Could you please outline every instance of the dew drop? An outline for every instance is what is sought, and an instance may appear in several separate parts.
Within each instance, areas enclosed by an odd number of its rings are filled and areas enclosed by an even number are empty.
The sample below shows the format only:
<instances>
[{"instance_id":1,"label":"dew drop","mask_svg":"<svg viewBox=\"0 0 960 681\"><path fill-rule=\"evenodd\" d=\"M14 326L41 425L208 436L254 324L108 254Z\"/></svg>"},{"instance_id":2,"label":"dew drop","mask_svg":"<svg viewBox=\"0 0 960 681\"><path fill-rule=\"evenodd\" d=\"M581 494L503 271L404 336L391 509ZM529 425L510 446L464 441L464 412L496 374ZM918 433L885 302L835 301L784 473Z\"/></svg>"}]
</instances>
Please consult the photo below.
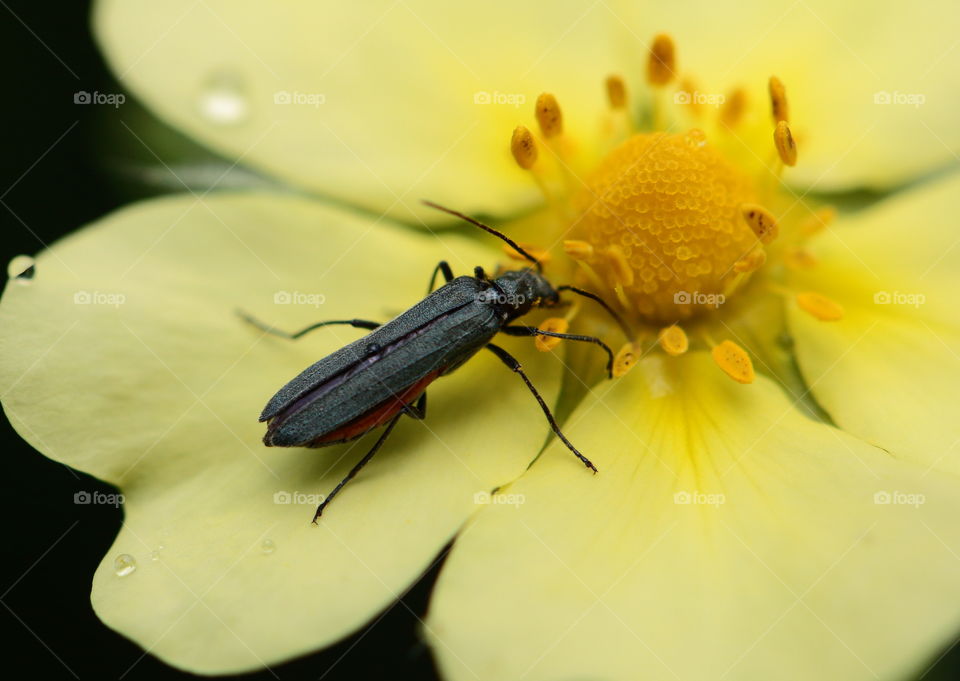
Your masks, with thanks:
<instances>
[{"instance_id":1,"label":"dew drop","mask_svg":"<svg viewBox=\"0 0 960 681\"><path fill-rule=\"evenodd\" d=\"M35 275L35 259L26 255L17 255L9 262L7 270L8 276L11 280L14 280L21 284L30 284Z\"/></svg>"},{"instance_id":2,"label":"dew drop","mask_svg":"<svg viewBox=\"0 0 960 681\"><path fill-rule=\"evenodd\" d=\"M133 573L137 568L136 560L131 554L120 554L115 558L114 565L114 571L117 576L124 577Z\"/></svg>"},{"instance_id":3,"label":"dew drop","mask_svg":"<svg viewBox=\"0 0 960 681\"><path fill-rule=\"evenodd\" d=\"M685 136L685 140L688 145L697 148L705 147L707 143L706 135L702 130L694 128L687 132Z\"/></svg>"},{"instance_id":4,"label":"dew drop","mask_svg":"<svg viewBox=\"0 0 960 681\"><path fill-rule=\"evenodd\" d=\"M276 549L276 545L273 541L269 539L264 539L261 544L261 551L264 555L268 555L273 553Z\"/></svg>"},{"instance_id":5,"label":"dew drop","mask_svg":"<svg viewBox=\"0 0 960 681\"><path fill-rule=\"evenodd\" d=\"M201 92L198 103L200 114L210 122L220 125L229 125L241 123L247 118L249 111L249 101L241 80L237 76L227 73L221 73L215 75L206 81Z\"/></svg>"}]
</instances>

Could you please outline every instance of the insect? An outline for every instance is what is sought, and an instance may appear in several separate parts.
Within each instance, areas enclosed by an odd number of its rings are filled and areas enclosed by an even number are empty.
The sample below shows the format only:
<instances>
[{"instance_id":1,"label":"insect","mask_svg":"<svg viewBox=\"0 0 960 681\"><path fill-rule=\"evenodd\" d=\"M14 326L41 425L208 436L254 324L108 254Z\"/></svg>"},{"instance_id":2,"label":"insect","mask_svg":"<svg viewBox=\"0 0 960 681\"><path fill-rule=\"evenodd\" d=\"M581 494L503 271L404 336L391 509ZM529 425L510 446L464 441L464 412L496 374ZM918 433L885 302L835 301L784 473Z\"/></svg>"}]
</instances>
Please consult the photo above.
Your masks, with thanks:
<instances>
[{"instance_id":1,"label":"insect","mask_svg":"<svg viewBox=\"0 0 960 681\"><path fill-rule=\"evenodd\" d=\"M544 336L595 344L607 352L607 374L612 376L613 352L601 339L591 336L554 332L512 322L536 308L549 308L563 305L559 294L565 290L600 303L630 338L630 330L611 307L597 295L572 286L554 286L543 276L541 263L506 235L465 215L430 202L425 204L464 220L501 239L533 265L490 277L478 266L472 276L455 277L447 261L440 261L431 275L427 297L386 324L360 319L320 321L294 333L285 333L240 312L243 318L263 331L293 340L314 330L331 325L347 325L371 332L308 367L273 395L258 419L267 423L264 445L322 447L352 441L381 426L385 429L368 452L319 505L314 516L314 524L341 489L375 456L403 414L419 420L426 417L426 389L434 380L452 372L485 348L520 376L540 406L554 433L586 467L596 473L596 466L566 438L544 400L521 367L520 362L492 340L497 333L527 337ZM434 291L438 274L442 274L446 283Z\"/></svg>"}]
</instances>

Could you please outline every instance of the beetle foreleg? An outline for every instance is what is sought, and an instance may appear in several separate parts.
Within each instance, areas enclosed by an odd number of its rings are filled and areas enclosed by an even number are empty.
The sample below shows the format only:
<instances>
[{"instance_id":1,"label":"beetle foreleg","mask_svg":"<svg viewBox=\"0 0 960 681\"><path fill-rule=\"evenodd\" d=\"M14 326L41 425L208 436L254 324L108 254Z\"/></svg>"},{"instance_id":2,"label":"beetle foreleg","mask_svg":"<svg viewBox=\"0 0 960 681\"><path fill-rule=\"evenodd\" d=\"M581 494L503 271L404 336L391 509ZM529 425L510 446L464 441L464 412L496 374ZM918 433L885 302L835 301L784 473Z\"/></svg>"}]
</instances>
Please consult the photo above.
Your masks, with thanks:
<instances>
[{"instance_id":1,"label":"beetle foreleg","mask_svg":"<svg viewBox=\"0 0 960 681\"><path fill-rule=\"evenodd\" d=\"M291 340L297 339L316 329L333 325L348 325L358 328L373 330L379 327L380 323L361 319L341 320L334 320L319 322L293 333L287 332L268 325L258 320L242 310L236 310L237 314L245 321L251 324L264 332Z\"/></svg>"},{"instance_id":2,"label":"beetle foreleg","mask_svg":"<svg viewBox=\"0 0 960 681\"><path fill-rule=\"evenodd\" d=\"M613 377L612 370L614 359L614 354L610 347L597 337L583 335L569 334L546 331L535 327L518 325L502 327L501 331L507 335L528 337L543 336L554 337L567 340L586 342L592 343L601 347L608 354L608 360L606 368L609 378Z\"/></svg>"},{"instance_id":3,"label":"beetle foreleg","mask_svg":"<svg viewBox=\"0 0 960 681\"><path fill-rule=\"evenodd\" d=\"M318 507L312 521L315 525L326 507L338 493L373 457L383 444L396 424L403 412L396 415L388 422L384 431L377 440L373 446L367 453L349 472L336 486Z\"/></svg>"},{"instance_id":4,"label":"beetle foreleg","mask_svg":"<svg viewBox=\"0 0 960 681\"><path fill-rule=\"evenodd\" d=\"M596 474L597 469L591 461L587 458L565 437L545 401L522 369L519 361L502 348L489 342L485 347L490 350L509 368L520 376L538 402L552 430L574 455L578 458L590 469Z\"/></svg>"}]
</instances>

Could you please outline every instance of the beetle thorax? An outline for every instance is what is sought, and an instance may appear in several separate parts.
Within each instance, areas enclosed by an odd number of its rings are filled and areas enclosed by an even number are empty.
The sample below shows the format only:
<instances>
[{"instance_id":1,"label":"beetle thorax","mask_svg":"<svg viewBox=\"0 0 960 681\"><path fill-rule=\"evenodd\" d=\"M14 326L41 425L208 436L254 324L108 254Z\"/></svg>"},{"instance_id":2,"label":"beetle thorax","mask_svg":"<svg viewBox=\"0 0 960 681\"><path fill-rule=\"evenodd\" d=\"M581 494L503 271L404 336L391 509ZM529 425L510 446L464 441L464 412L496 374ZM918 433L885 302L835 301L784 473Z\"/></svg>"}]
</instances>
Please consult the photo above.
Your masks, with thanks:
<instances>
[{"instance_id":1,"label":"beetle thorax","mask_svg":"<svg viewBox=\"0 0 960 681\"><path fill-rule=\"evenodd\" d=\"M505 320L511 320L523 316L533 308L541 306L549 306L557 303L559 299L558 293L550 283L541 275L529 269L507 272L493 281L491 286L486 293L487 301L495 307Z\"/></svg>"}]
</instances>

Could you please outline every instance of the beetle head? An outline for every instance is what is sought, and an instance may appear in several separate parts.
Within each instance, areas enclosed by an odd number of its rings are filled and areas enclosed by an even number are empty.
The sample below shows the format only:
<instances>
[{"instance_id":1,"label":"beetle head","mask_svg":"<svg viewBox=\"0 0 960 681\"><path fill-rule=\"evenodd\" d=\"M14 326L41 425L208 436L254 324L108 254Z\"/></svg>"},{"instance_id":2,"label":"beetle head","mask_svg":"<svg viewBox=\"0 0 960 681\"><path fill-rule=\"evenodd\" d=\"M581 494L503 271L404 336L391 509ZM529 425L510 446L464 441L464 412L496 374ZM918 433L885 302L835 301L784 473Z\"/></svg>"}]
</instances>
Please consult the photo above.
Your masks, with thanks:
<instances>
[{"instance_id":1,"label":"beetle head","mask_svg":"<svg viewBox=\"0 0 960 681\"><path fill-rule=\"evenodd\" d=\"M523 269L505 272L495 279L491 293L496 296L496 304L509 319L514 319L525 314L535 307L552 307L560 302L559 293L544 276L527 267Z\"/></svg>"}]
</instances>

